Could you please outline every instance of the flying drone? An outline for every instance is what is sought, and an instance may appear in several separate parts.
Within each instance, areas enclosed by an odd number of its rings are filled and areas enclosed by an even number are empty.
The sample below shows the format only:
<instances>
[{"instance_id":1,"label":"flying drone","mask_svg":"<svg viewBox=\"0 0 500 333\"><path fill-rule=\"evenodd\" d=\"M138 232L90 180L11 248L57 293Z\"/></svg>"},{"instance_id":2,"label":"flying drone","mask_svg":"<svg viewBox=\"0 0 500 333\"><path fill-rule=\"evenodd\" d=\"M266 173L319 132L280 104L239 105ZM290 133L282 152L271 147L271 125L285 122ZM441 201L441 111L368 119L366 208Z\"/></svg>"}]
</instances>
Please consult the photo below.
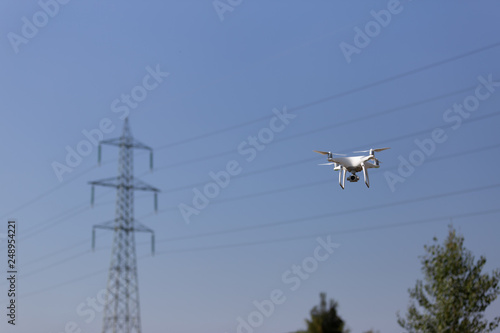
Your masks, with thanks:
<instances>
[{"instance_id":1,"label":"flying drone","mask_svg":"<svg viewBox=\"0 0 500 333\"><path fill-rule=\"evenodd\" d=\"M334 165L334 170L339 172L339 183L343 190L345 187L346 173L347 171L352 174L346 178L350 182L357 182L360 178L355 173L358 172L363 171L364 179L366 185L369 189L369 178L367 169L372 168L380 168L380 162L373 153L391 149L387 147L388 148L382 148L360 151L356 151L353 153L359 153L368 152L370 155L354 156L347 156L344 154L338 154L330 152L318 151L314 150L314 152L327 156L328 163L320 164L321 165ZM340 156L335 158L333 155Z\"/></svg>"}]
</instances>

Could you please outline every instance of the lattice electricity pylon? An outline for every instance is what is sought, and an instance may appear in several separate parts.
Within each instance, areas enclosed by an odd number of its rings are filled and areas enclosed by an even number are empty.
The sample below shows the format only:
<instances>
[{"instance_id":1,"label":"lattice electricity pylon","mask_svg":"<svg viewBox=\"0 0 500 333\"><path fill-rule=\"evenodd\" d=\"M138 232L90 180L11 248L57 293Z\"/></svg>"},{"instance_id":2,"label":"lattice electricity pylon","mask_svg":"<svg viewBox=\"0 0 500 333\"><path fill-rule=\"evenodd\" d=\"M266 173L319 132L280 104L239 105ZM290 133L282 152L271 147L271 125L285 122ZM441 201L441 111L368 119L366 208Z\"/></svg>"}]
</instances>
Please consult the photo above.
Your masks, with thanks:
<instances>
[{"instance_id":1,"label":"lattice electricity pylon","mask_svg":"<svg viewBox=\"0 0 500 333\"><path fill-rule=\"evenodd\" d=\"M94 185L117 188L115 220L93 226L92 248L95 248L95 230L99 228L113 230L114 235L107 287L106 303L104 309L103 326L102 333L141 333L139 296L134 232L150 232L152 237L152 251L154 255L154 232L134 219L134 190L150 191L154 192L155 211L157 211L157 194L159 190L133 177L133 148L150 150L150 168L153 169L152 149L133 138L126 117L121 137L99 142L98 159L100 164L102 144L112 145L120 147L119 155L118 176L88 183L92 185L91 204L94 200Z\"/></svg>"}]
</instances>

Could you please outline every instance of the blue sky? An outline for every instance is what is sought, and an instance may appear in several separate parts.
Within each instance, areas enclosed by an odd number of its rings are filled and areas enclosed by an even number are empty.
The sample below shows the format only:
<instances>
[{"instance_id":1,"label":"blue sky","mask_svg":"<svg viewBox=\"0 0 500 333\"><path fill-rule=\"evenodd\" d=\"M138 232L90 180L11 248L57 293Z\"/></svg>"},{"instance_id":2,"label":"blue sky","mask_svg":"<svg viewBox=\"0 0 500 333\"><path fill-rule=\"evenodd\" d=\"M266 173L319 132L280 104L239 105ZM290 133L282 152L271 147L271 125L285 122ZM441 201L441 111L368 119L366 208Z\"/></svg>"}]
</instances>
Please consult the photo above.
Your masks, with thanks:
<instances>
[{"instance_id":1,"label":"blue sky","mask_svg":"<svg viewBox=\"0 0 500 333\"><path fill-rule=\"evenodd\" d=\"M108 232L98 231L96 252L90 251L92 225L113 219L115 192L105 188L96 188L96 205L90 209L90 181L117 175L117 148L103 146L103 164L97 168L97 149L82 132L100 130L103 121L109 133L102 132L105 139L119 136L123 123L121 116L127 108L134 137L155 149L155 171L150 174L147 154L135 152L135 175L161 190L158 215L153 215L153 195L136 191L135 217L156 232L156 256L150 257L148 235L136 235L143 332L238 332L239 317L248 322L257 309L254 303L270 299L274 290L283 292L271 314L245 333L283 333L302 329L312 307L318 303L320 291L339 302L339 313L354 333L376 328L382 332L399 332L395 312L404 313L409 301L407 290L421 277L419 257L435 235L442 241L450 221L464 235L467 248L487 258L486 271L500 267L498 201L500 179L497 172L500 87L494 83L486 87L481 80L500 81L499 6L495 1L470 2L466 1L376 1L221 1L232 9L217 13L212 1L69 1L65 4L45 1L1 2L0 88L2 100L1 216L18 220L19 251L18 320L15 329L2 320L2 331L65 332L75 325L85 333L101 330L102 312L92 315L86 302L105 287L112 239ZM339 188L337 172L320 165L325 159L311 150L329 150L342 153L387 146L392 149L377 154L383 166L370 172L370 190L361 181ZM181 203L193 207L194 194L213 181L209 175L226 169L228 163L237 163L238 171L209 203L186 221L178 208ZM313 260L319 237L339 245L324 261ZM84 151L59 181L53 162L66 165L67 149ZM305 264L312 272L298 284L290 282L292 266ZM402 160L419 162L406 174L399 168ZM498 300L487 312L489 319L500 312ZM454 104L466 104L472 111L453 112ZM346 56L341 48L347 44L358 50ZM0 303L4 309L6 284L2 281ZM260 136L257 148L250 154L252 138ZM415 142L427 142L428 155ZM293 115L279 122L275 113ZM442 134L430 144L435 129ZM39 22L36 33L27 26ZM370 36L356 36L367 29Z\"/></svg>"}]
</instances>

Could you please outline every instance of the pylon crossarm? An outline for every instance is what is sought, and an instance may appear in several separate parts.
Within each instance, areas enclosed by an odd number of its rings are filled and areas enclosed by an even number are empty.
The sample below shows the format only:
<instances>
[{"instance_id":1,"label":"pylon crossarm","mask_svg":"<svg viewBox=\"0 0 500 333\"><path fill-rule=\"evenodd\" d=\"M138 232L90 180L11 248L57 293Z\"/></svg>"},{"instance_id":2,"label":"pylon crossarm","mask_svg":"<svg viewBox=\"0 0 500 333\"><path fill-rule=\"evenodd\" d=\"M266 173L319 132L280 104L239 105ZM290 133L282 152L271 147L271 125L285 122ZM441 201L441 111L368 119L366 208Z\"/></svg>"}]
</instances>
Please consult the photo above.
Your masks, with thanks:
<instances>
[{"instance_id":1,"label":"pylon crossarm","mask_svg":"<svg viewBox=\"0 0 500 333\"><path fill-rule=\"evenodd\" d=\"M160 190L138 179L134 179L132 184L131 186L127 186L123 185L122 179L119 177L112 177L104 179L103 179L96 181L89 182L89 184L94 186L115 187L124 186L129 189L156 192L160 192Z\"/></svg>"},{"instance_id":2,"label":"pylon crossarm","mask_svg":"<svg viewBox=\"0 0 500 333\"><path fill-rule=\"evenodd\" d=\"M103 179L95 181L89 182L90 185L104 186L107 187L117 187L119 184L119 178L117 177L111 177L109 178Z\"/></svg>"},{"instance_id":3,"label":"pylon crossarm","mask_svg":"<svg viewBox=\"0 0 500 333\"><path fill-rule=\"evenodd\" d=\"M98 229L103 229L114 230L114 228L112 224L114 223L114 220L110 221L108 221L103 223L99 225L94 225L92 229L92 250L95 250L95 237L96 235L95 230Z\"/></svg>"},{"instance_id":4,"label":"pylon crossarm","mask_svg":"<svg viewBox=\"0 0 500 333\"><path fill-rule=\"evenodd\" d=\"M147 232L154 233L154 231L136 220L134 222L134 231L141 232Z\"/></svg>"},{"instance_id":5,"label":"pylon crossarm","mask_svg":"<svg viewBox=\"0 0 500 333\"><path fill-rule=\"evenodd\" d=\"M149 191L156 192L160 192L160 190L138 179L134 179L133 189L136 190Z\"/></svg>"},{"instance_id":6,"label":"pylon crossarm","mask_svg":"<svg viewBox=\"0 0 500 333\"><path fill-rule=\"evenodd\" d=\"M141 232L147 232L151 234L151 250L153 256L155 252L155 235L153 230L147 227L141 223L136 220L135 221L134 231Z\"/></svg>"},{"instance_id":7,"label":"pylon crossarm","mask_svg":"<svg viewBox=\"0 0 500 333\"><path fill-rule=\"evenodd\" d=\"M148 150L152 151L152 148L146 145L135 139L127 140L126 142L123 138L119 137L121 138L116 138L105 140L100 141L99 145L106 145L119 146L117 147L123 146L127 148L131 148Z\"/></svg>"},{"instance_id":8,"label":"pylon crossarm","mask_svg":"<svg viewBox=\"0 0 500 333\"><path fill-rule=\"evenodd\" d=\"M100 224L96 225L93 226L93 229L106 229L113 230L114 228L114 226L115 220L110 220L105 222L104 222Z\"/></svg>"}]
</instances>

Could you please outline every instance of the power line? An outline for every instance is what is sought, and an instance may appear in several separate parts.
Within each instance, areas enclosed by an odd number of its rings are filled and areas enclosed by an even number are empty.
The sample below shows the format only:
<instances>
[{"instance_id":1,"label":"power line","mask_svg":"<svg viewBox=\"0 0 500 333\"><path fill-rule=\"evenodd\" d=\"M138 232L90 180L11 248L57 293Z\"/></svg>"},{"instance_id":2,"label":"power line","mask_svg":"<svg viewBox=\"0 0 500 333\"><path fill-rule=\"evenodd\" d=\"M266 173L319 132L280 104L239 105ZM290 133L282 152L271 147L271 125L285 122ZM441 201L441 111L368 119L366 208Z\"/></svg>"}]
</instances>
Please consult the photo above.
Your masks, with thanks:
<instances>
[{"instance_id":1,"label":"power line","mask_svg":"<svg viewBox=\"0 0 500 333\"><path fill-rule=\"evenodd\" d=\"M23 240L25 240L38 235L42 232L61 223L68 221L72 218L77 216L90 209L91 208L87 205L82 206L81 204L77 206L81 209L76 210L73 208L60 214L54 219L50 219L46 220L51 222L49 223L45 223L34 227L38 227L38 230L30 230L27 235L20 237ZM68 211L73 211L70 215Z\"/></svg>"},{"instance_id":2,"label":"power line","mask_svg":"<svg viewBox=\"0 0 500 333\"><path fill-rule=\"evenodd\" d=\"M21 294L18 298L25 298L38 294L52 290L70 284L92 277L107 271L107 268L105 268L85 275L56 285L43 289L31 292Z\"/></svg>"},{"instance_id":3,"label":"power line","mask_svg":"<svg viewBox=\"0 0 500 333\"><path fill-rule=\"evenodd\" d=\"M14 213L23 209L31 205L45 197L58 190L69 184L75 180L86 174L99 166L95 165L78 174L72 178L64 182L62 182L31 199L0 217L0 219L4 218L9 217ZM101 162L101 166L107 164L114 160L108 160Z\"/></svg>"},{"instance_id":4,"label":"power line","mask_svg":"<svg viewBox=\"0 0 500 333\"><path fill-rule=\"evenodd\" d=\"M22 236L22 240L27 239L37 235L44 231L53 227L68 220L81 214L91 208L88 202L83 202L63 212L45 220L46 221L34 225L40 229L36 230L30 230L27 235ZM102 197L112 192L111 190L110 190L98 195L98 197ZM106 203L101 203L94 205L97 206L103 205ZM68 216L64 215L68 214Z\"/></svg>"},{"instance_id":5,"label":"power line","mask_svg":"<svg viewBox=\"0 0 500 333\"><path fill-rule=\"evenodd\" d=\"M184 249L165 251L158 252L157 255L172 254L176 254L192 252L213 250L217 249L232 248L260 245L313 238L327 234L337 234L335 235L354 233L403 227L428 223L443 220L447 221L451 218L455 219L469 217L498 213L500 209L492 209L447 216L418 220L402 223L393 223L376 226L355 228L336 231L328 231L311 235L283 238L261 241L222 245L207 247L203 247ZM49 291L70 284L101 274L106 271L106 269L102 269L90 273L83 276L66 281L46 288L23 294L20 298L24 298ZM140 256L141 259L148 257L148 255Z\"/></svg>"},{"instance_id":6,"label":"power line","mask_svg":"<svg viewBox=\"0 0 500 333\"><path fill-rule=\"evenodd\" d=\"M286 188L256 193L234 198L229 198L225 200L214 201L213 204L239 200L256 196L288 191L295 189L318 185L322 182L316 182L311 184L304 184ZM288 163L272 167L259 170L239 176L240 178L270 171L276 169L281 169L286 167L316 160L316 158L309 158L292 163ZM389 141L393 141L419 135L419 134L426 133L435 128L435 126L430 127L430 128L395 138L372 144L375 145ZM500 113L493 113L465 121L464 124L489 118L500 114ZM466 152L462 152L459 154L464 155L495 148L499 145L494 145L485 147L484 147ZM172 211L178 208L176 207L172 207L160 210L160 212ZM196 187L205 184L205 182L189 186L181 189ZM445 156L434 159L434 160L438 160L453 157L454 155ZM55 225L65 221L63 220L54 222L53 225ZM151 216L153 214L148 214L140 218L146 218ZM350 148L353 150L363 147L354 147L356 148ZM179 189L174 189L173 191ZM78 215L78 213L73 215ZM427 161L431 162L432 160Z\"/></svg>"},{"instance_id":7,"label":"power line","mask_svg":"<svg viewBox=\"0 0 500 333\"><path fill-rule=\"evenodd\" d=\"M273 244L281 242L286 242L290 241L308 239L323 236L326 234L334 234L336 235L378 230L388 229L405 226L423 224L443 220L449 220L450 216L443 216L445 217L432 218L421 220L412 221L404 223L395 223L369 227L364 227L341 230L342 231L331 231L302 236L291 237L268 240L223 245L191 248L158 252L158 255L167 254L173 254L223 249L269 244ZM491 210L469 213L453 216L451 218L455 218L468 217L491 214L496 213L500 213L500 209L493 209Z\"/></svg>"},{"instance_id":8,"label":"power line","mask_svg":"<svg viewBox=\"0 0 500 333\"><path fill-rule=\"evenodd\" d=\"M366 116L359 117L345 121L339 122L300 133L283 138L274 140L273 142L280 142L317 133L322 131L329 130L357 122L389 114L398 111L435 101L466 92L469 92L477 86L471 86L466 88L457 90L422 100L374 113ZM234 153L234 149L201 157L197 157L192 159L174 163L156 168L156 171L198 162L200 160L206 160L226 156Z\"/></svg>"},{"instance_id":9,"label":"power line","mask_svg":"<svg viewBox=\"0 0 500 333\"><path fill-rule=\"evenodd\" d=\"M259 195L262 195L292 190L295 188L301 188L311 186L320 185L320 183L318 182L313 184L304 184L284 189L280 189L252 194L239 197L231 198L221 201L215 201L214 204L244 199ZM54 217L48 220L52 223L47 225L41 229L24 237L24 238L28 238L65 221L69 218L76 216L87 210L90 207L86 207L74 213L59 220L54 221ZM297 162L280 165L260 170L242 175L240 177L249 176L277 169L281 169L286 167L316 160L316 158L309 158ZM396 138L382 141L381 143L388 141L396 141L394 140L419 135L417 134L426 133L430 130L435 128L435 125L433 127ZM465 121L464 124L485 119L494 116L498 115L498 113L493 113ZM462 155L479 151L479 149L482 151L497 147L497 145L491 146L481 148L467 152L461 152ZM178 207L171 207L160 211L162 212L169 211L176 209ZM441 159L448 158L447 156L445 156L436 159ZM101 194L104 195L108 193L108 192ZM149 217L149 214L144 217ZM204 182L200 185L206 184ZM356 147L351 149L357 149ZM59 215L64 215L64 213ZM374 145L379 143L375 143ZM79 207L77 206L73 208Z\"/></svg>"},{"instance_id":10,"label":"power line","mask_svg":"<svg viewBox=\"0 0 500 333\"><path fill-rule=\"evenodd\" d=\"M157 241L158 243L165 242L183 240L209 236L213 236L251 230L263 229L272 227L306 222L320 219L340 216L369 211L386 208L436 199L475 192L478 192L492 189L500 187L500 184L494 184L485 186L448 192L444 193L397 201L383 204L379 204L365 207L360 207L346 210L299 218L285 220L269 223L260 224L243 227L229 229L186 236L162 239Z\"/></svg>"},{"instance_id":11,"label":"power line","mask_svg":"<svg viewBox=\"0 0 500 333\"><path fill-rule=\"evenodd\" d=\"M257 197L283 192L287 192L308 187L318 186L331 182L332 178L328 178L320 181L302 184L265 191L252 193L241 196L237 196L219 200L215 200L210 202L211 205L220 204ZM492 145L481 147L459 152L428 159L425 163L430 163L452 158L461 158L468 155L490 150L500 147L500 143ZM167 212L179 210L178 206L172 206L167 208L161 209L156 213L152 213L143 215L138 219L143 219L155 216ZM386 168L389 170L394 170L399 167L395 165Z\"/></svg>"},{"instance_id":12,"label":"power line","mask_svg":"<svg viewBox=\"0 0 500 333\"><path fill-rule=\"evenodd\" d=\"M374 147L389 142L393 142L429 133L438 126L434 125L425 129L410 133L366 144L367 145L354 147L347 149L339 151L341 152L346 152L354 150L364 149L368 146ZM238 175L238 179L278 169L282 169L310 162L317 161L317 157L312 157L292 162L289 162L266 168L259 170ZM500 115L500 112L494 112L474 118L470 118L463 121L462 125L468 124L498 116ZM169 193L189 189L205 185L208 181L204 181L188 185L185 185L166 190L165 192ZM452 124L445 126L441 126L441 128L450 128L454 125Z\"/></svg>"},{"instance_id":13,"label":"power line","mask_svg":"<svg viewBox=\"0 0 500 333\"><path fill-rule=\"evenodd\" d=\"M284 55L289 53L294 50L297 50L303 47L311 44L328 36L333 35L340 31L351 28L364 22L360 21L359 22L352 24L345 25L345 26L334 31L330 31L323 35L315 37L297 46L294 46L275 54L267 59L255 62L249 66L261 65L260 64L270 63L275 60L280 58ZM235 73L247 71L250 67L247 65L244 69L236 70L220 78L213 81L208 82L203 86L211 86L215 83L221 82L235 75ZM192 89L190 93L187 93L179 97L190 96L188 95L198 90ZM407 0L403 2L413 1L411 0Z\"/></svg>"},{"instance_id":14,"label":"power line","mask_svg":"<svg viewBox=\"0 0 500 333\"><path fill-rule=\"evenodd\" d=\"M91 240L92 239L88 238L76 244L73 244L69 246L62 249L59 249L50 253L36 258L27 262L22 264L27 266L33 263L37 262L37 263L48 258L51 258L58 254L65 253L68 251L85 244L88 244Z\"/></svg>"},{"instance_id":15,"label":"power line","mask_svg":"<svg viewBox=\"0 0 500 333\"><path fill-rule=\"evenodd\" d=\"M229 198L225 200L214 201L210 204L220 204L239 200L282 192L290 191L302 188L316 186L328 183L331 179L326 179L321 181L304 184L283 188L255 193L237 197ZM428 162L432 162L448 158L461 157L474 153L478 153L484 151L500 147L500 143L495 145L487 146L467 151L460 152L460 155L455 154L451 154L433 159L428 160ZM51 258L55 255L62 253L65 253L70 250L89 242L89 238L81 242L73 245L72 245L61 250L57 250L49 254L40 257L26 263L24 264L27 265L33 262L39 262L47 258ZM210 236L219 234L219 232L207 233L203 234L171 238L160 240L159 242L175 241L180 240ZM158 211L159 215L164 212L179 209L176 207L172 207ZM148 214L138 218L141 219L146 218L154 214ZM79 256L89 251L83 251ZM138 245L142 245L147 243L140 243L139 241ZM71 259L63 259L64 262ZM53 268L53 265L49 266ZM23 277L27 277L24 274Z\"/></svg>"},{"instance_id":16,"label":"power line","mask_svg":"<svg viewBox=\"0 0 500 333\"><path fill-rule=\"evenodd\" d=\"M45 265L41 268L33 270L30 272L21 274L21 278L24 279L33 275L39 274L40 273L48 269L53 268L60 265L73 260L86 254L92 251L88 250L85 250L85 251L75 254L48 265ZM41 256L40 260L43 260L50 257L50 255L46 255L42 257ZM36 261L37 260L32 260L26 263L23 263L23 265L28 265L31 263ZM3 286L8 284L8 282L1 282L0 286ZM54 253L55 254L59 254L64 250L59 250ZM77 246L72 246L68 248L71 249ZM90 240L86 240L87 242Z\"/></svg>"},{"instance_id":17,"label":"power line","mask_svg":"<svg viewBox=\"0 0 500 333\"><path fill-rule=\"evenodd\" d=\"M427 65L415 69L384 79L339 93L335 94L307 103L291 109L290 112L299 111L307 108L316 105L341 97L349 95L385 83L435 67L443 65L474 54L480 53L499 46L500 42L498 42L479 48ZM177 141L156 148L156 150L160 150L202 139L255 123L269 119L269 116L264 116L252 120L213 131ZM81 176L96 168L96 165L79 174L73 178L46 191L34 198L10 211L2 216L0 218L5 218L18 211L25 208L57 190L65 186ZM115 160L109 160L104 163L108 163Z\"/></svg>"},{"instance_id":18,"label":"power line","mask_svg":"<svg viewBox=\"0 0 500 333\"><path fill-rule=\"evenodd\" d=\"M346 96L386 83L408 76L436 67L479 53L483 52L496 47L500 46L500 42L498 42L482 47L436 62L411 70L365 85L321 98L317 100L303 104L299 106L289 109L289 112L294 112L303 110L309 107L321 104L331 100ZM269 116L263 116L252 120L220 129L203 134L180 140L155 148L157 150L161 150L182 144L202 139L225 132L269 119Z\"/></svg>"},{"instance_id":19,"label":"power line","mask_svg":"<svg viewBox=\"0 0 500 333\"><path fill-rule=\"evenodd\" d=\"M87 169L74 177L70 179L65 182L59 184L50 189L31 199L23 204L8 212L1 216L0 219L4 218L9 217L14 213L31 205L46 196L58 190L72 182L97 167L98 166L94 166L92 167Z\"/></svg>"},{"instance_id":20,"label":"power line","mask_svg":"<svg viewBox=\"0 0 500 333\"><path fill-rule=\"evenodd\" d=\"M30 238L39 234L62 223L66 222L71 219L83 213L88 210L92 210L90 209L93 208L86 203L84 202L67 210L60 214L58 214L54 217L48 219L41 223L34 225L40 228L40 229L33 231L27 235L22 237L23 240ZM107 200L109 201L100 202L93 205L94 207L103 206L113 203L115 203L115 200ZM110 190L96 196L97 198L105 196L113 191ZM65 214L75 210L75 209L80 207L83 206L80 210L74 212L74 213L67 216L63 217ZM146 197L148 195L140 195L135 197L137 199Z\"/></svg>"},{"instance_id":21,"label":"power line","mask_svg":"<svg viewBox=\"0 0 500 333\"><path fill-rule=\"evenodd\" d=\"M275 222L237 228L223 230L192 235L167 238L156 241L158 242L169 242L190 239L227 234L259 229L304 222L330 217L334 217L344 215L375 210L380 209L408 204L452 196L469 193L483 191L500 187L500 184L494 184L485 186L460 190L416 198L409 199L393 202L346 210L312 216L301 218L292 219ZM72 257L71 257L60 260L60 264L69 261ZM84 253L88 253L88 249L86 251L79 253L73 256L80 256ZM35 273L42 270L29 272L30 275L37 274ZM50 264L51 268L59 264ZM136 243L139 245L143 245L146 243Z\"/></svg>"},{"instance_id":22,"label":"power line","mask_svg":"<svg viewBox=\"0 0 500 333\"><path fill-rule=\"evenodd\" d=\"M324 126L311 130L282 138L278 138L273 142L281 142L285 141L299 137L314 134L320 132L329 130L361 121L389 114L406 109L412 108L421 105L437 101L449 97L463 93L469 92L474 89L477 85L475 86L471 86L463 89L455 90L451 92L432 97L427 99L417 101L400 106L392 108L368 115L325 126Z\"/></svg>"},{"instance_id":23,"label":"power line","mask_svg":"<svg viewBox=\"0 0 500 333\"><path fill-rule=\"evenodd\" d=\"M44 265L44 267L27 273L24 273L20 276L24 279L25 278L39 273L55 267L65 263L73 260L91 252L93 252L89 249L73 255L48 265Z\"/></svg>"},{"instance_id":24,"label":"power line","mask_svg":"<svg viewBox=\"0 0 500 333\"><path fill-rule=\"evenodd\" d=\"M500 43L497 43L478 49L438 62L410 71L367 85L327 97L317 101L305 104L301 106L291 109L291 111L298 111L310 106L332 99L366 89L370 87L400 78L424 70L471 55L498 46ZM467 91L474 87L467 88L442 95L396 108L383 111L379 113L360 118L355 119L336 125L338 126L389 113L401 109L414 106ZM95 165L67 181L43 193L24 204L4 215L4 217L9 215L32 204L42 198L70 183L95 168ZM213 135L248 124L266 119L269 117L262 117L245 123L239 124L209 133L189 138L192 141L204 138L208 135ZM245 176L272 170L278 168L282 168L285 166L281 165L256 172L244 175ZM300 133L300 134L277 140L278 141L288 140L295 137L309 134L311 132ZM186 143L186 139L176 143L172 143L166 146ZM303 163L313 160L308 158L297 163ZM331 126L318 129L314 131L330 129ZM225 152L212 156L221 156L229 152ZM29 233L28 237L33 235ZM410 135L416 135L414 133Z\"/></svg>"},{"instance_id":25,"label":"power line","mask_svg":"<svg viewBox=\"0 0 500 333\"><path fill-rule=\"evenodd\" d=\"M222 200L216 200L210 203L212 205L241 200L264 195L290 191L303 188L321 185L330 182L330 178L321 181L303 184L272 190L254 193L236 197L229 198ZM88 210L90 208L87 206L80 210L62 218L66 214L85 204L82 203L62 213L45 220L52 223L43 226L41 229L34 231L23 237L23 239L29 238L68 220L69 219L75 217ZM442 156L426 160L426 163L429 163L450 158L460 157L472 154L490 150L500 147L500 144L481 147ZM143 219L151 217L170 211L174 211L179 208L176 206L172 206L167 208L161 209L157 213L145 214L138 219ZM114 203L114 200L104 202L100 202L94 205L99 206ZM97 196L100 197L105 196L111 192L111 190ZM391 166L386 169L391 170L397 169L397 166ZM138 196L138 198L149 196L147 195ZM52 254L57 254L59 251Z\"/></svg>"},{"instance_id":26,"label":"power line","mask_svg":"<svg viewBox=\"0 0 500 333\"><path fill-rule=\"evenodd\" d=\"M470 90L470 86L469 88L459 90L442 95L433 97L422 101L416 102L403 106L383 111L378 114L393 112L400 109L417 105L441 98L450 96L459 93ZM315 158L309 158L292 163L288 163L248 173L240 176L240 178L266 172L308 162L315 160ZM78 215L89 208L87 207L65 218L58 221L54 221L54 218L49 219L52 223L44 228L24 237L28 238L38 233L63 222L69 217L73 217ZM389 141L395 141L426 133L436 127L434 126L427 129L415 132L394 138L381 141L377 143L373 143L370 145L375 145ZM485 119L499 115L497 112L468 120L464 121L464 124ZM204 185L205 182L194 185L191 185L171 190L169 191L174 191ZM227 201L239 200L245 197L250 197L254 195L249 195L242 198L237 198L227 199ZM79 177L93 168L92 168L69 180L72 181ZM491 148L495 148L497 146L493 146L482 148L483 151ZM345 122L344 123L362 120L358 118ZM299 185L299 188L307 186L314 186L305 184L306 185ZM306 135L306 133L301 133L296 136ZM363 147L355 147L350 150L358 149ZM272 192L280 192L284 190L276 190ZM173 206L167 210L174 210ZM290 139L291 137L282 139L285 140ZM367 116L372 118L373 115ZM462 155L467 153L461 152ZM259 193L263 195L267 193ZM474 151L470 151L472 154ZM452 125L446 126L451 127Z\"/></svg>"}]
</instances>

